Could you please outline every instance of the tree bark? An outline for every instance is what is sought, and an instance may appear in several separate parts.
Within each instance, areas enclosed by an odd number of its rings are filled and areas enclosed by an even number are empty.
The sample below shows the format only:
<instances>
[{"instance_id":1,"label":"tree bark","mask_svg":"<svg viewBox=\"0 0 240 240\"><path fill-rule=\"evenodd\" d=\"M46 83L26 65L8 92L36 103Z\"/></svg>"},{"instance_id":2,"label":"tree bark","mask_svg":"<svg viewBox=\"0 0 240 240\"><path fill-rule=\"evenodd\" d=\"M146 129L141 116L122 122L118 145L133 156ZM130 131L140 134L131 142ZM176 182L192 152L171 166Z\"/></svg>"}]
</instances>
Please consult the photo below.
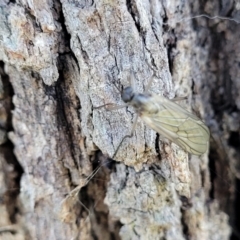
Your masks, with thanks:
<instances>
[{"instance_id":1,"label":"tree bark","mask_svg":"<svg viewBox=\"0 0 240 240\"><path fill-rule=\"evenodd\" d=\"M0 2L0 77L0 140L1 146L0 161L0 211L2 215L0 222L0 234L3 239L194 239L238 239L239 193L239 152L240 69L239 64L240 50L240 20L239 3L232 1L224 2L216 1L137 1L77 1L73 0L49 1L21 1ZM201 157L191 155L152 130L139 119L132 137L125 140L116 155L112 158L122 139L131 132L135 112L131 107L108 111L102 106L110 102L122 106L121 89L133 83L137 92L144 92L153 74L154 78L149 91L170 98L186 96L187 100L179 102L182 107L194 112L209 126L212 135L209 151ZM226 16L235 20L211 19L204 17L190 18L204 13L213 16ZM129 82L129 76L133 76L134 82ZM95 175L91 175L92 171L100 169Z\"/></svg>"}]
</instances>

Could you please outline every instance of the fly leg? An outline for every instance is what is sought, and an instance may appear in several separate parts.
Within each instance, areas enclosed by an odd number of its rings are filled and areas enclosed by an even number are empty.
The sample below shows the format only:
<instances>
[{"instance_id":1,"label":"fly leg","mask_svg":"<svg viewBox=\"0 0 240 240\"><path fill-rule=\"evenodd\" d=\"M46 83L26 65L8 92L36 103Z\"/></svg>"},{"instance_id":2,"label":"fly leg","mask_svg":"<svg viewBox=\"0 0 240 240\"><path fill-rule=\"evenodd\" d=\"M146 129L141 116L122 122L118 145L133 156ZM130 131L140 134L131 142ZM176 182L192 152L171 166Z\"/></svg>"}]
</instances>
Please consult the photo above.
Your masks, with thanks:
<instances>
[{"instance_id":1,"label":"fly leg","mask_svg":"<svg viewBox=\"0 0 240 240\"><path fill-rule=\"evenodd\" d=\"M176 97L172 99L170 100L174 102L185 100L189 97L188 96L184 96L182 97Z\"/></svg>"},{"instance_id":2,"label":"fly leg","mask_svg":"<svg viewBox=\"0 0 240 240\"><path fill-rule=\"evenodd\" d=\"M152 76L149 81L144 90L144 93L148 93L149 90L153 81L155 75L152 75Z\"/></svg>"},{"instance_id":3,"label":"fly leg","mask_svg":"<svg viewBox=\"0 0 240 240\"><path fill-rule=\"evenodd\" d=\"M139 115L137 114L134 119L134 120L131 132L129 135L124 136L120 143L119 144L117 148L112 157L113 160L114 158L117 154L122 144L125 140L125 139L130 138L132 137L134 132L136 128L138 117Z\"/></svg>"},{"instance_id":4,"label":"fly leg","mask_svg":"<svg viewBox=\"0 0 240 240\"><path fill-rule=\"evenodd\" d=\"M121 109L127 106L128 105L118 105L113 103L110 103L106 104L100 106L92 108L95 109L100 109L104 107L107 111L109 111Z\"/></svg>"}]
</instances>

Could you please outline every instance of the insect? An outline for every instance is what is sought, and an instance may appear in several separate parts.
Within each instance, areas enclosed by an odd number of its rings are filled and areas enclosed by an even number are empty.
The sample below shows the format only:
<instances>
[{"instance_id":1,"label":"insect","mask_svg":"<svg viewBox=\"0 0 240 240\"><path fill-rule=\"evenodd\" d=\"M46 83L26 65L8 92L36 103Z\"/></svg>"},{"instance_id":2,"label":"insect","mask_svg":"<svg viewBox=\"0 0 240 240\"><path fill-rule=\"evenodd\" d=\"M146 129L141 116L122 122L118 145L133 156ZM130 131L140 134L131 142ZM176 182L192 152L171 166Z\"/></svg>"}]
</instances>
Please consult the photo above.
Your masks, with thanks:
<instances>
[{"instance_id":1,"label":"insect","mask_svg":"<svg viewBox=\"0 0 240 240\"><path fill-rule=\"evenodd\" d=\"M210 135L208 127L196 116L178 105L173 101L161 96L148 93L135 93L132 87L130 86L124 88L121 94L122 100L126 103L124 106L116 107L112 107L112 109L118 109L122 107L131 106L134 108L137 114L146 124L148 126L157 132L170 140L179 146L186 151L192 154L197 155L201 155L207 151L209 143L209 139ZM136 118L134 122L133 129L130 135L125 136L119 145L113 156L114 157L119 149L122 143L127 137L131 137L136 126L137 118ZM149 88L152 79L148 85Z\"/></svg>"}]
</instances>

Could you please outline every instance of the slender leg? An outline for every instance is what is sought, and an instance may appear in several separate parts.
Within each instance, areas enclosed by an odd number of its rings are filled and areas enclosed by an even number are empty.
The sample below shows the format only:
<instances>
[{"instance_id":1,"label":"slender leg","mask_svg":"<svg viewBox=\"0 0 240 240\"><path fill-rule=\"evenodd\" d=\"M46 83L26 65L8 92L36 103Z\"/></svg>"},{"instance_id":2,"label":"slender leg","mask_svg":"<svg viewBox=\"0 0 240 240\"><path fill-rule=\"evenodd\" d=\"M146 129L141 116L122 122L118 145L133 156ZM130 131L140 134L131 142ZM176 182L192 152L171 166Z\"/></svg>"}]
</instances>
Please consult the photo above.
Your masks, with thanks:
<instances>
[{"instance_id":1,"label":"slender leg","mask_svg":"<svg viewBox=\"0 0 240 240\"><path fill-rule=\"evenodd\" d=\"M146 94L150 88L153 81L155 75L151 75L153 76L150 78L150 80L146 86L145 90L144 91Z\"/></svg>"},{"instance_id":2,"label":"slender leg","mask_svg":"<svg viewBox=\"0 0 240 240\"><path fill-rule=\"evenodd\" d=\"M128 76L129 80L129 85L130 83L129 87L130 85L135 92L136 90L136 85L134 80L134 76L132 72L131 71L129 78Z\"/></svg>"},{"instance_id":3,"label":"slender leg","mask_svg":"<svg viewBox=\"0 0 240 240\"><path fill-rule=\"evenodd\" d=\"M188 99L187 98L187 96L183 96L185 97L176 97L170 100L173 101L180 101Z\"/></svg>"},{"instance_id":4,"label":"slender leg","mask_svg":"<svg viewBox=\"0 0 240 240\"><path fill-rule=\"evenodd\" d=\"M116 155L120 148L120 147L124 141L125 139L130 138L132 137L134 132L136 128L138 117L139 116L138 113L135 117L132 128L130 135L128 135L124 136L120 143L119 144L117 148L112 157L112 159L114 159Z\"/></svg>"},{"instance_id":5,"label":"slender leg","mask_svg":"<svg viewBox=\"0 0 240 240\"><path fill-rule=\"evenodd\" d=\"M105 165L106 165L112 161L113 160L109 160L105 162L98 166L86 179L86 184L84 185L87 185L90 180L96 175L101 168L102 167Z\"/></svg>"},{"instance_id":6,"label":"slender leg","mask_svg":"<svg viewBox=\"0 0 240 240\"><path fill-rule=\"evenodd\" d=\"M113 103L109 103L107 104L102 105L100 106L92 108L95 109L100 109L104 107L105 107L105 108L107 111L116 110L123 108L127 106L126 104L124 105L117 105Z\"/></svg>"}]
</instances>

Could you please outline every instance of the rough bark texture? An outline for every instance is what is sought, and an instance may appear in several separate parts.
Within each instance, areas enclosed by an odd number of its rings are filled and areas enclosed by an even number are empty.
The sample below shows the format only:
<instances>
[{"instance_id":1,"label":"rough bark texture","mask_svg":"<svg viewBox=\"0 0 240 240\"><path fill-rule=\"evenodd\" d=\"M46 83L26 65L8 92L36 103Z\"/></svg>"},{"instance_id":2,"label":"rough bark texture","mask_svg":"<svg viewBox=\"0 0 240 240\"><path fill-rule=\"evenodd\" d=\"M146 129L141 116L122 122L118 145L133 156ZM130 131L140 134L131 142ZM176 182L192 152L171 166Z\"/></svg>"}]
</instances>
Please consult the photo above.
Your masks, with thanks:
<instances>
[{"instance_id":1,"label":"rough bark texture","mask_svg":"<svg viewBox=\"0 0 240 240\"><path fill-rule=\"evenodd\" d=\"M240 178L239 154L240 138L239 134L240 102L240 25L232 21L200 17L189 20L189 17L205 13L211 16L219 15L240 20L240 4L234 1L182 1L133 0L129 1L102 0L94 1L61 0L37 1L5 1L0 2L0 160L0 239L197 239L238 239L239 197ZM125 108L110 112L98 107L107 103L122 104L120 90L130 84L128 78L132 74L136 91L143 92L153 74L156 74L149 90L171 99L175 96L187 96L187 100L182 102L183 107L195 112L209 127L213 136L209 152L200 157L190 155L149 128L139 119L133 137L125 140L115 158L111 159L122 138L130 133L134 116L133 108ZM89 182L87 178L99 166L103 166Z\"/></svg>"}]
</instances>

